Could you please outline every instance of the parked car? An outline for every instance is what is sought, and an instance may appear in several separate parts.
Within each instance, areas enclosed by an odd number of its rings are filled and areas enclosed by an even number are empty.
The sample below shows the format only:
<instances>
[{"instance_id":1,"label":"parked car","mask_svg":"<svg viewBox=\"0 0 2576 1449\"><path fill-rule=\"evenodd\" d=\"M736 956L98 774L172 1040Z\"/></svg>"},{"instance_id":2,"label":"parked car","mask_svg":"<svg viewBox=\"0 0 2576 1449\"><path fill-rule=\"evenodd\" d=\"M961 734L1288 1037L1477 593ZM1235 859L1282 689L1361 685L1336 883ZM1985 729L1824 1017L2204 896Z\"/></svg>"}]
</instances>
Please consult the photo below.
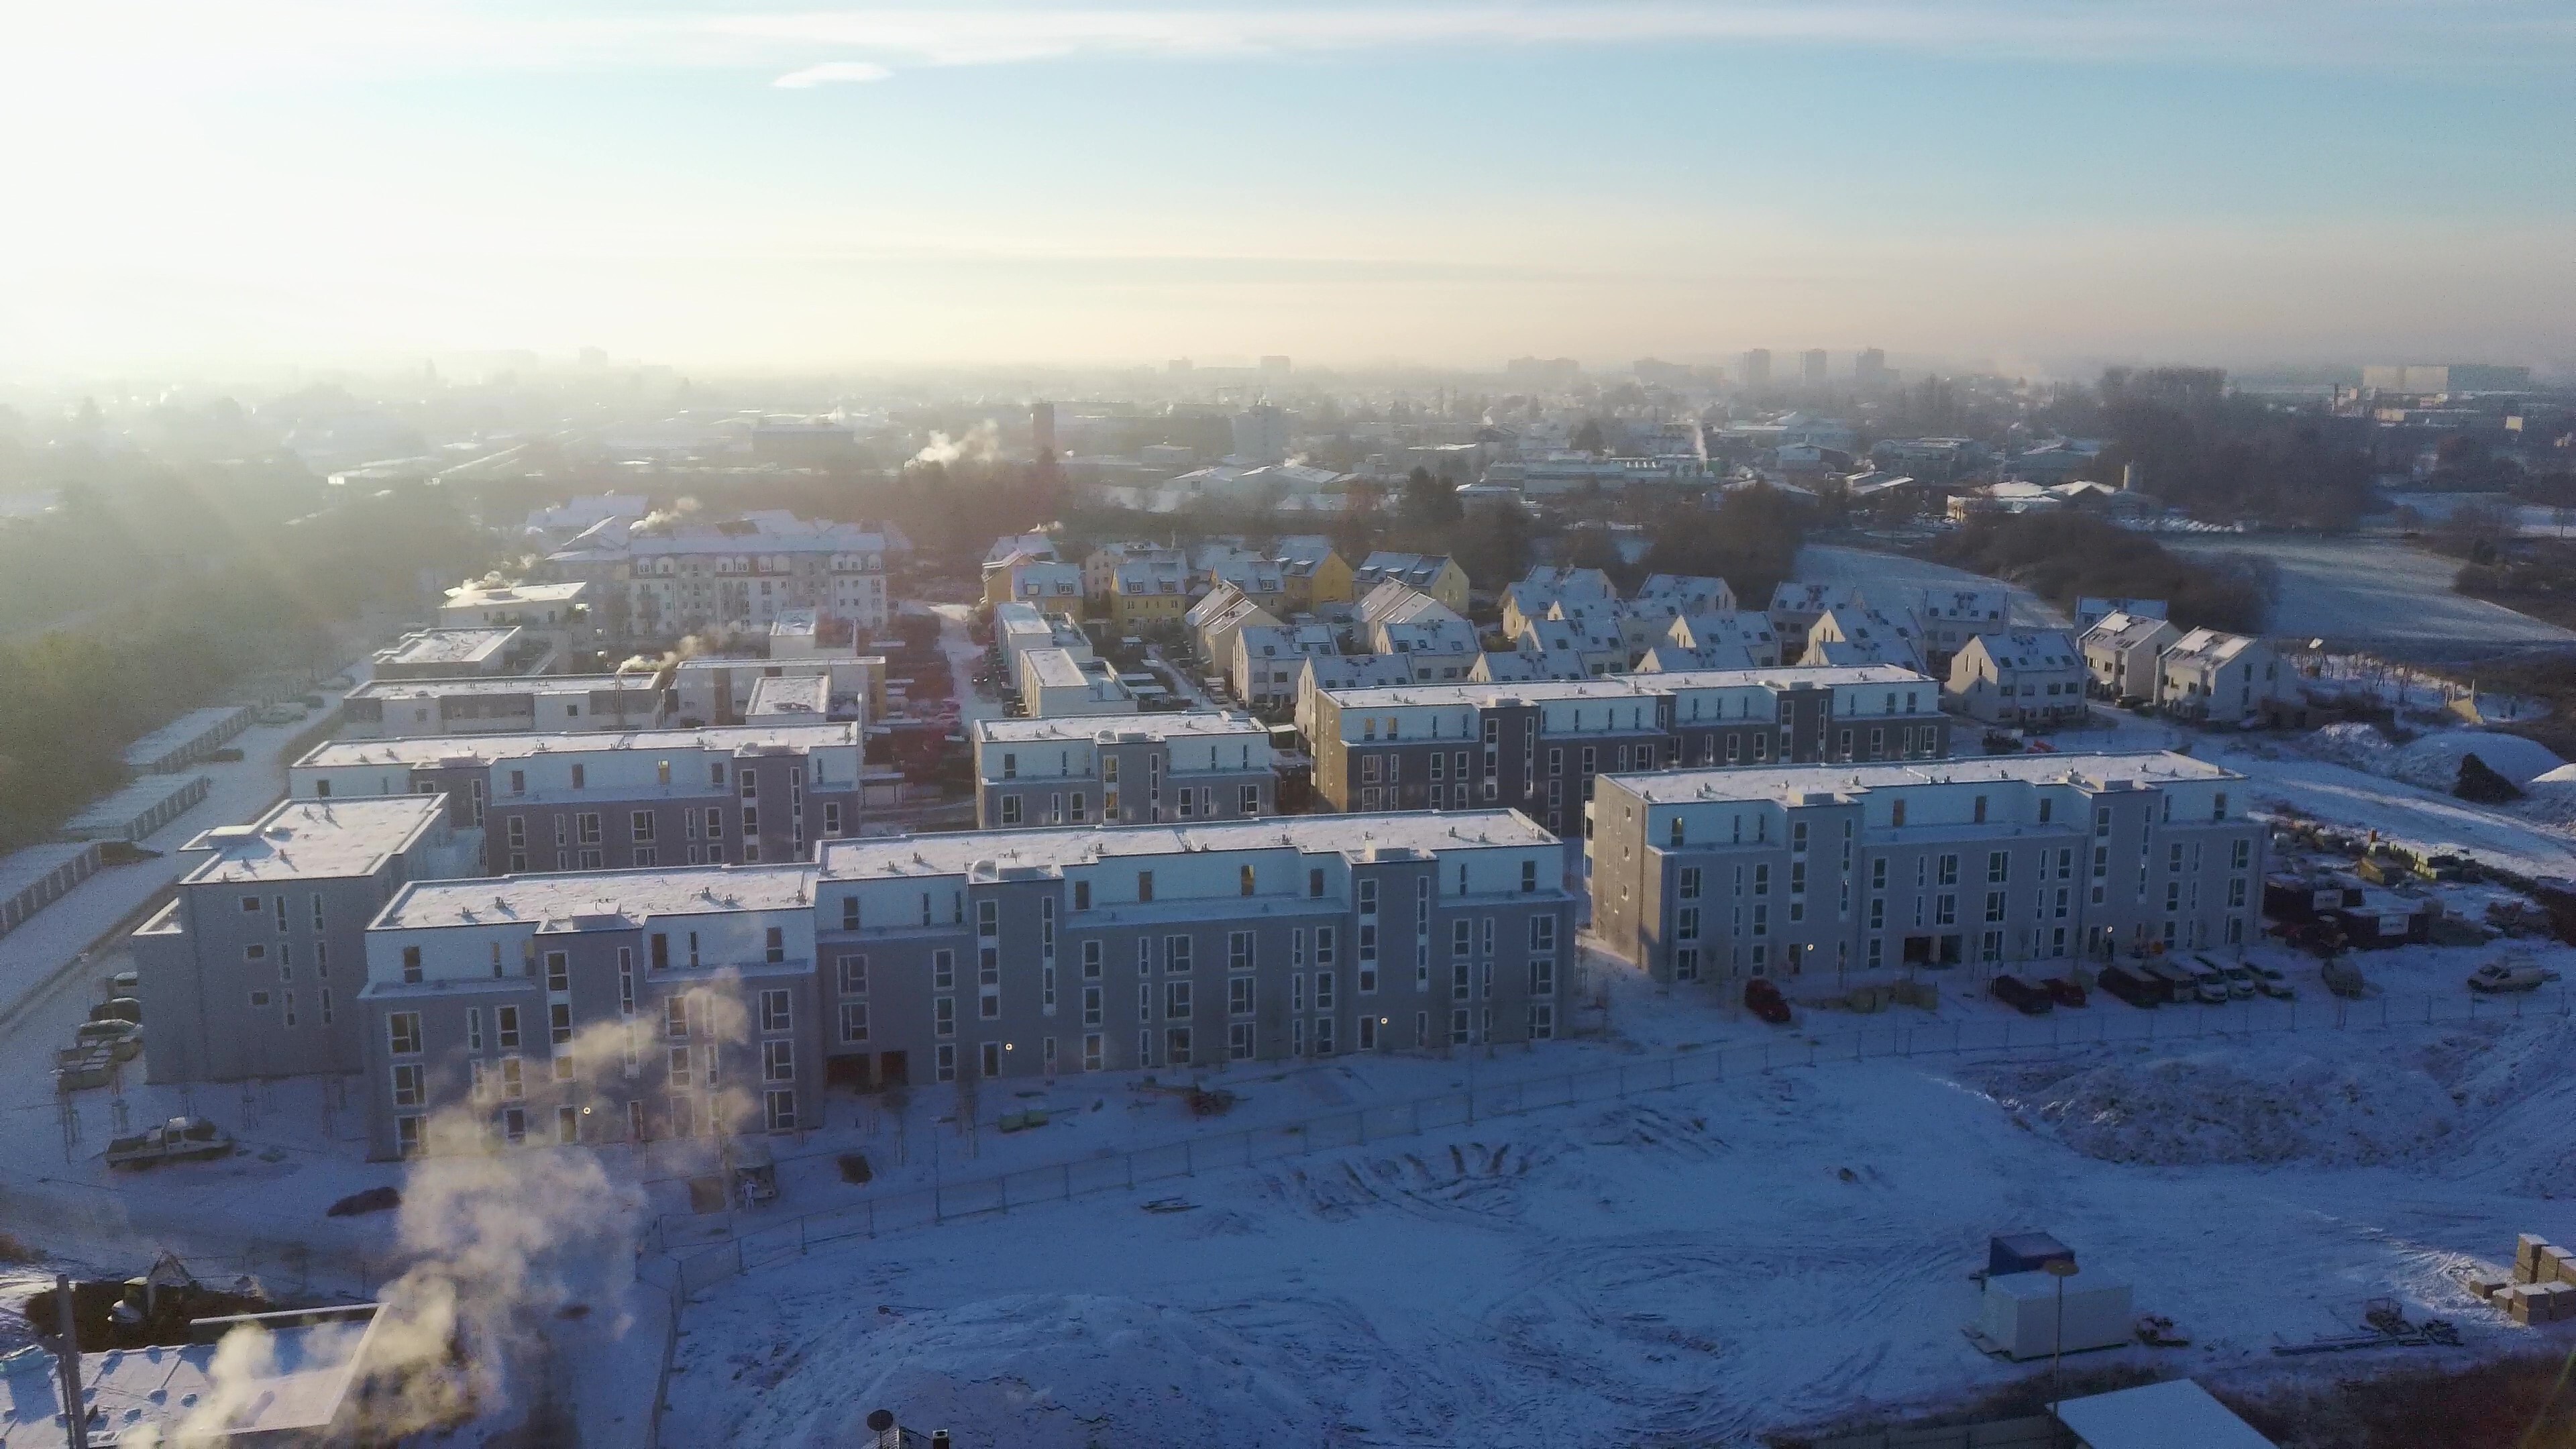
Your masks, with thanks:
<instances>
[{"instance_id":1,"label":"parked car","mask_svg":"<svg viewBox=\"0 0 2576 1449\"><path fill-rule=\"evenodd\" d=\"M2543 984L2559 979L2560 972L2521 962L2494 962L2481 967L2467 978L2467 985L2472 991L2487 994L2535 990Z\"/></svg>"},{"instance_id":2,"label":"parked car","mask_svg":"<svg viewBox=\"0 0 2576 1449\"><path fill-rule=\"evenodd\" d=\"M2145 975L2165 983L2166 999L2177 1004L2188 1003L2205 999L2200 989L2201 984L2196 973L2178 963L2167 961L2149 961L2140 968ZM2218 999L2224 1000L2223 991Z\"/></svg>"},{"instance_id":3,"label":"parked car","mask_svg":"<svg viewBox=\"0 0 2576 1449\"><path fill-rule=\"evenodd\" d=\"M2039 984L2056 1005L2075 1008L2082 1008L2088 1006L2088 992L2070 976L2044 978Z\"/></svg>"},{"instance_id":4,"label":"parked car","mask_svg":"<svg viewBox=\"0 0 2576 1449\"><path fill-rule=\"evenodd\" d=\"M2134 1007L2152 1008L2169 999L2167 984L2159 978L2143 974L2118 965L2104 967L2097 977L2098 987Z\"/></svg>"},{"instance_id":5,"label":"parked car","mask_svg":"<svg viewBox=\"0 0 2576 1449\"><path fill-rule=\"evenodd\" d=\"M2281 970L2257 961L2248 960L2244 965L2252 977L2257 990L2266 996L2287 1000L2296 998L2296 990Z\"/></svg>"},{"instance_id":6,"label":"parked car","mask_svg":"<svg viewBox=\"0 0 2576 1449\"><path fill-rule=\"evenodd\" d=\"M2359 999L2367 993L2368 984L2360 968L2348 959L2330 956L2321 963L2321 976L2324 984L2330 993L2340 998Z\"/></svg>"},{"instance_id":7,"label":"parked car","mask_svg":"<svg viewBox=\"0 0 2576 1449\"><path fill-rule=\"evenodd\" d=\"M88 1019L92 1022L116 1021L137 1024L142 1021L142 1008L139 1000L130 996L119 996L91 1008Z\"/></svg>"},{"instance_id":8,"label":"parked car","mask_svg":"<svg viewBox=\"0 0 2576 1449\"><path fill-rule=\"evenodd\" d=\"M75 1029L75 1044L81 1047L101 1046L108 1048L116 1061L125 1061L139 1055L142 1048L142 1033L139 1025L121 1020L88 1021Z\"/></svg>"},{"instance_id":9,"label":"parked car","mask_svg":"<svg viewBox=\"0 0 2576 1449\"><path fill-rule=\"evenodd\" d=\"M105 994L110 997L135 996L139 993L139 972L127 970L111 974L104 982Z\"/></svg>"},{"instance_id":10,"label":"parked car","mask_svg":"<svg viewBox=\"0 0 2576 1449\"><path fill-rule=\"evenodd\" d=\"M2055 1004L2051 994L2041 987L2016 976L2005 974L1995 978L1990 987L1993 996L2027 1015L2049 1014Z\"/></svg>"},{"instance_id":11,"label":"parked car","mask_svg":"<svg viewBox=\"0 0 2576 1449\"><path fill-rule=\"evenodd\" d=\"M2250 999L2256 994L2257 986L2252 973L2243 964L2223 965L2203 956L2194 956L2195 971L2205 979L2210 972L2217 974L2231 999Z\"/></svg>"},{"instance_id":12,"label":"parked car","mask_svg":"<svg viewBox=\"0 0 2576 1449\"><path fill-rule=\"evenodd\" d=\"M1791 1010L1775 983L1766 978L1749 979L1744 987L1743 1000L1744 1006L1762 1020L1771 1024L1787 1024L1792 1018Z\"/></svg>"},{"instance_id":13,"label":"parked car","mask_svg":"<svg viewBox=\"0 0 2576 1449\"><path fill-rule=\"evenodd\" d=\"M180 1116L135 1135L112 1139L104 1156L109 1167L146 1167L168 1162L212 1159L231 1155L234 1141L223 1130L202 1118Z\"/></svg>"}]
</instances>

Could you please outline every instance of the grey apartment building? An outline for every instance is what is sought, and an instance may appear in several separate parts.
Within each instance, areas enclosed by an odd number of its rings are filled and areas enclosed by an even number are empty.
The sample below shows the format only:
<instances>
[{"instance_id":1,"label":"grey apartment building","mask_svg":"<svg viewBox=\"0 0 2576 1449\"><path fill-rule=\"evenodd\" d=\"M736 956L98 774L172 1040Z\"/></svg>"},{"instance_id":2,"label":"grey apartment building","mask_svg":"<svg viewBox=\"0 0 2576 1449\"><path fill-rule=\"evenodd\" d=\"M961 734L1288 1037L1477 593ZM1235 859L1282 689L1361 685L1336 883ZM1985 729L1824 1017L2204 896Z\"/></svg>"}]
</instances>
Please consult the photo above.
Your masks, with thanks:
<instances>
[{"instance_id":1,"label":"grey apartment building","mask_svg":"<svg viewBox=\"0 0 2576 1449\"><path fill-rule=\"evenodd\" d=\"M361 995L371 1157L415 1156L431 1147L433 1115L447 1112L487 1145L627 1141L724 1133L789 1131L817 1122L820 1078L812 865L770 865L543 876L415 884L387 905L367 934L367 983Z\"/></svg>"},{"instance_id":2,"label":"grey apartment building","mask_svg":"<svg viewBox=\"0 0 2576 1449\"><path fill-rule=\"evenodd\" d=\"M2243 776L2182 755L2031 755L1922 764L1688 771L1603 777L1591 806L1590 860L1594 931L1601 947L1667 982L1909 965L2052 966L2147 948L2238 951L2258 933L2265 829L2246 815L2251 793Z\"/></svg>"},{"instance_id":3,"label":"grey apartment building","mask_svg":"<svg viewBox=\"0 0 2576 1449\"><path fill-rule=\"evenodd\" d=\"M289 792L298 799L346 800L404 794L444 794L452 827L476 835L484 875L733 863L778 863L811 859L816 842L857 833L862 796L860 727L853 723L784 723L593 734L510 734L335 742L317 747L289 768Z\"/></svg>"},{"instance_id":4,"label":"grey apartment building","mask_svg":"<svg viewBox=\"0 0 2576 1449\"><path fill-rule=\"evenodd\" d=\"M358 998L366 982L365 927L407 881L463 875L473 869L471 849L449 828L442 799L406 798L281 803L255 824L219 827L195 837L182 851L207 856L180 877L173 899L130 938L149 1024L148 1077L157 1084L359 1071L363 1034Z\"/></svg>"},{"instance_id":5,"label":"grey apartment building","mask_svg":"<svg viewBox=\"0 0 2576 1449\"><path fill-rule=\"evenodd\" d=\"M1938 683L1902 666L1871 666L1705 670L1512 683L1420 684L1318 692L1309 740L1317 793L1339 811L1514 807L1561 835L1580 829L1592 779L1598 774L1690 766L1760 767L1780 764L1936 759L1948 756L1951 720L1940 711Z\"/></svg>"},{"instance_id":6,"label":"grey apartment building","mask_svg":"<svg viewBox=\"0 0 2576 1449\"><path fill-rule=\"evenodd\" d=\"M1267 727L1240 713L1204 711L1111 718L1077 716L977 721L974 729L978 829L1049 825L1188 823L1257 818L1276 814L1276 767Z\"/></svg>"},{"instance_id":7,"label":"grey apartment building","mask_svg":"<svg viewBox=\"0 0 2576 1449\"><path fill-rule=\"evenodd\" d=\"M666 696L653 673L377 680L361 684L344 698L340 738L395 738L437 735L471 735L523 731L565 733L650 728L664 718Z\"/></svg>"},{"instance_id":8,"label":"grey apartment building","mask_svg":"<svg viewBox=\"0 0 2576 1449\"><path fill-rule=\"evenodd\" d=\"M368 933L367 1042L372 1142L379 1157L422 1150L434 1111L466 1106L484 1138L497 1142L591 1141L819 1125L823 1082L862 1087L1138 1068L1184 1070L1343 1053L1551 1039L1573 994L1575 908L1557 839L1515 811L1295 818L1204 825L976 832L829 842L816 865L708 867L417 885L394 899Z\"/></svg>"}]
</instances>

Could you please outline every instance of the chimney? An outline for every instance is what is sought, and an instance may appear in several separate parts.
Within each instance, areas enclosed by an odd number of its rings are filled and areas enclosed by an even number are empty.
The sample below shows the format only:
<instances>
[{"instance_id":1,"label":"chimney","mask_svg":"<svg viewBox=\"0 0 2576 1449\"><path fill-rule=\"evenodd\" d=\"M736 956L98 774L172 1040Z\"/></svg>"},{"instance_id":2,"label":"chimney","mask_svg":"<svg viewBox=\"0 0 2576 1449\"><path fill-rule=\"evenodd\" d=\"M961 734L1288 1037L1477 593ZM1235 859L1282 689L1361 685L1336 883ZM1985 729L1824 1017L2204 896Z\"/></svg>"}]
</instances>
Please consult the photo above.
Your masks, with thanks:
<instances>
[{"instance_id":1,"label":"chimney","mask_svg":"<svg viewBox=\"0 0 2576 1449\"><path fill-rule=\"evenodd\" d=\"M2123 463L2120 491L2129 491L2135 488L2137 480L2138 464L2134 461Z\"/></svg>"}]
</instances>

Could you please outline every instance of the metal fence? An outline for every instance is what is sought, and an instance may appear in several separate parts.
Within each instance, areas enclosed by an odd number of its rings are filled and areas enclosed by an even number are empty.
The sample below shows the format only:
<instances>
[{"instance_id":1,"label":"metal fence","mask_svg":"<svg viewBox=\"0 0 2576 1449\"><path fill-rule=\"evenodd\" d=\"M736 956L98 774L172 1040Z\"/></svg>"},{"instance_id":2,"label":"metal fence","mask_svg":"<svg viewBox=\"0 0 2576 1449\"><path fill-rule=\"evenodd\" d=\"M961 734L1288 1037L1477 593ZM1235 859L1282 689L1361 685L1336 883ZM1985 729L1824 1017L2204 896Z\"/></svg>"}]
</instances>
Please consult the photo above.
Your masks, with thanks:
<instances>
[{"instance_id":1,"label":"metal fence","mask_svg":"<svg viewBox=\"0 0 2576 1449\"><path fill-rule=\"evenodd\" d=\"M846 1207L767 1222L722 1214L656 1224L655 1244L673 1255L672 1291L681 1301L742 1272L797 1257L826 1244L905 1232L1107 1192L1127 1192L1220 1169L1251 1167L1552 1108L1606 1102L1795 1066L1974 1053L2043 1053L2313 1031L2374 1030L2402 1025L2569 1016L2576 1007L2565 986L2500 998L2434 994L2311 1001L2267 999L2138 1010L2102 998L2088 1011L2056 1011L2044 1019L1986 1016L1971 1020L1899 1020L1842 1034L1683 1049L1652 1060L1475 1085L1465 1090L1009 1171L997 1175L875 1195Z\"/></svg>"}]
</instances>

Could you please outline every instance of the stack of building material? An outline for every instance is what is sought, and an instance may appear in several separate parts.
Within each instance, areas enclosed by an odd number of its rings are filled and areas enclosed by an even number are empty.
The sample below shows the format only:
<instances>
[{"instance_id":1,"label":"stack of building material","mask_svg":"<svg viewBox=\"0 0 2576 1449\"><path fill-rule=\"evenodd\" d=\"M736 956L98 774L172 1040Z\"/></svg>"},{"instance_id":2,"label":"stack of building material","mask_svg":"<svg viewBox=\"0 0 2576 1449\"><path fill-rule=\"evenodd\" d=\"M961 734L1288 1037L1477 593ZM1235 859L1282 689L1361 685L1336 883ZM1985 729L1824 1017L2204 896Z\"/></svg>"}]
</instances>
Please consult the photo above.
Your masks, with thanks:
<instances>
[{"instance_id":1,"label":"stack of building material","mask_svg":"<svg viewBox=\"0 0 2576 1449\"><path fill-rule=\"evenodd\" d=\"M2576 1254L2529 1233L2518 1237L2515 1266L2509 1279L2488 1274L2473 1275L2468 1281L2469 1290L2523 1325L2576 1321Z\"/></svg>"}]
</instances>

